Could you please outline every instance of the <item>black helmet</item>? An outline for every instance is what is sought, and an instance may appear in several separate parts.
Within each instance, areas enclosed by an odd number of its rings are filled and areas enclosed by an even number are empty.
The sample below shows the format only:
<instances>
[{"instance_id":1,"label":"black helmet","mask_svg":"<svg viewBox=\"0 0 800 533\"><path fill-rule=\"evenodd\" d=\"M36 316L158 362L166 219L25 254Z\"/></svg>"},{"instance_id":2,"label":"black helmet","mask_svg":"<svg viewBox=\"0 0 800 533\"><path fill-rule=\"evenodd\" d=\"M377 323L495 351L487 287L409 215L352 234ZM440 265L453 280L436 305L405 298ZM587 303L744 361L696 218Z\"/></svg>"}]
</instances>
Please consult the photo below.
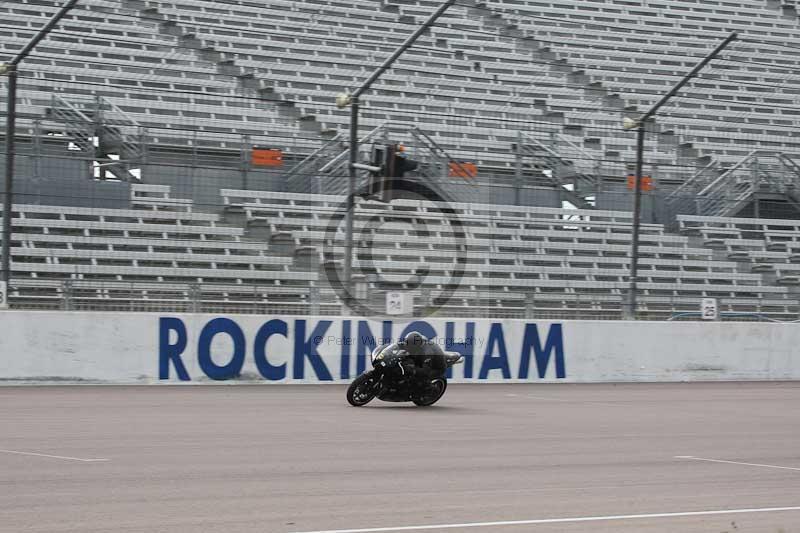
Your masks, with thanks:
<instances>
[{"instance_id":1,"label":"black helmet","mask_svg":"<svg viewBox=\"0 0 800 533\"><path fill-rule=\"evenodd\" d=\"M429 341L428 339L420 333L416 331L412 331L405 336L404 340L404 344L414 346L420 347Z\"/></svg>"}]
</instances>

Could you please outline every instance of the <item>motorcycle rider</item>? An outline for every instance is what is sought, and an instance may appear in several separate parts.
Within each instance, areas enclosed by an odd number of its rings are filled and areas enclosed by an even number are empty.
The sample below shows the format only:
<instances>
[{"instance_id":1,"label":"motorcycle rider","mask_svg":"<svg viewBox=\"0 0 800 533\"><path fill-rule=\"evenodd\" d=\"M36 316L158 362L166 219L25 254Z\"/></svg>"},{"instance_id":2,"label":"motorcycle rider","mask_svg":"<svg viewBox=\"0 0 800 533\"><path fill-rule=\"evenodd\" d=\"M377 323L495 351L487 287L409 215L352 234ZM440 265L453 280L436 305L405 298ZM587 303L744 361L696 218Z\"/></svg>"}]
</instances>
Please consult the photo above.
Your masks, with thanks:
<instances>
[{"instance_id":1,"label":"motorcycle rider","mask_svg":"<svg viewBox=\"0 0 800 533\"><path fill-rule=\"evenodd\" d=\"M410 355L403 364L403 371L410 381L413 389L418 393L423 393L432 380L443 376L447 368L446 358L444 352L438 344L429 340L417 331L411 331L399 344Z\"/></svg>"}]
</instances>

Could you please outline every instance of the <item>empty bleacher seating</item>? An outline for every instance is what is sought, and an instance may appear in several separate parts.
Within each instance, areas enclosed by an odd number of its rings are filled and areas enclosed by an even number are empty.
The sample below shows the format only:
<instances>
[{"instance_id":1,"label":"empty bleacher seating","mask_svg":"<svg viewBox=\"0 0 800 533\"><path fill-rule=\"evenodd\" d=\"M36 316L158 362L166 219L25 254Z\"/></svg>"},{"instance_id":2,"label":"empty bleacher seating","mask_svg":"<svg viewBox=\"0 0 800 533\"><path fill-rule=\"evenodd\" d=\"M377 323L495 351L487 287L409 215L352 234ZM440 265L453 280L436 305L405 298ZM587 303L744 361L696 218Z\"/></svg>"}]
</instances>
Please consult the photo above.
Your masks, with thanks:
<instances>
[{"instance_id":1,"label":"empty bleacher seating","mask_svg":"<svg viewBox=\"0 0 800 533\"><path fill-rule=\"evenodd\" d=\"M307 292L317 281L317 273L293 269L293 258L273 253L265 243L245 238L243 229L222 224L218 215L192 212L190 200L170 199L168 190L162 186L133 186L132 209L105 209L36 205L15 205L13 224L13 289L22 301L35 300L51 304L62 301L65 288L82 288L82 298L73 298L72 304L83 301L86 305L136 307L138 298L145 308L154 308L153 298L165 305L179 301L190 302L193 290L206 294L209 303L235 309L237 298L247 302L260 301L265 305L274 297L290 307L303 301Z\"/></svg>"},{"instance_id":2,"label":"empty bleacher seating","mask_svg":"<svg viewBox=\"0 0 800 533\"><path fill-rule=\"evenodd\" d=\"M76 135L56 112L57 101L84 114L86 125L108 120L129 140L143 145L135 155L143 171L125 209L57 206L20 202L14 206L12 303L22 306L148 310L166 309L337 313L341 305L324 269L343 261L342 195L287 192L291 165L326 147L341 153L350 111L333 106L335 93L356 87L441 3L437 0L277 0L268 4L243 0L96 0L76 8L25 62L20 75L18 131L21 143L64 138L61 157L73 157ZM378 129L415 149L414 126L425 133L453 159L474 162L481 171L476 181L495 188L526 179L530 188L559 180L546 172L570 166L573 176L593 175L592 190L602 195L604 181L622 187L636 151L635 135L621 130L621 118L645 111L731 30L739 32L739 40L679 94L680 104L666 107L646 141L647 160L664 195L709 169L701 188L757 151L788 154L787 172L794 178L790 156L800 159L797 2L664 0L641 2L623 0L465 0L452 7L362 98L361 133ZM632 219L629 211L504 205L479 192L480 202L439 204L397 199L388 205L358 198L355 268L375 295L396 286L416 292L418 309L439 304L442 315L528 316L594 318L617 317L628 289ZM723 311L796 318L800 280L800 221L679 215L676 225L642 224L639 278L641 316L660 318L697 310L702 297L719 297ZM15 54L61 5L59 0L20 0L0 3L0 63ZM245 169L253 146L281 149L287 166L274 171L273 186L227 184L228 177ZM215 184L202 202L192 197L197 167ZM524 176L518 174L522 139L536 147ZM168 164L193 171L159 177ZM0 77L0 109L5 109L5 79ZM175 179L191 182L176 195Z\"/></svg>"}]
</instances>

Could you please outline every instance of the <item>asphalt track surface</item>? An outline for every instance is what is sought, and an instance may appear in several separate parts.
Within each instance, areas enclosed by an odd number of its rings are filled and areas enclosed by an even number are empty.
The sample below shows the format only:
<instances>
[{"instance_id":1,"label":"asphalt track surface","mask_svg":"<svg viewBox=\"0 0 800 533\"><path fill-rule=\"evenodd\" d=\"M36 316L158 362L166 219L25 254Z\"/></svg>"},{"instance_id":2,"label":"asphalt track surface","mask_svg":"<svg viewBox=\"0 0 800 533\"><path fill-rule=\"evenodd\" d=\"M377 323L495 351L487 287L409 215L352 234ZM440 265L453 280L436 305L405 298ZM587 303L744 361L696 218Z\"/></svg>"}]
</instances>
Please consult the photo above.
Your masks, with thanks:
<instances>
[{"instance_id":1,"label":"asphalt track surface","mask_svg":"<svg viewBox=\"0 0 800 533\"><path fill-rule=\"evenodd\" d=\"M342 386L316 386L0 387L0 532L260 532L277 533L346 530L502 533L579 532L785 532L800 532L800 383L730 383L726 384L550 385L453 385L439 406L426 408L377 402L361 409L347 406Z\"/></svg>"}]
</instances>

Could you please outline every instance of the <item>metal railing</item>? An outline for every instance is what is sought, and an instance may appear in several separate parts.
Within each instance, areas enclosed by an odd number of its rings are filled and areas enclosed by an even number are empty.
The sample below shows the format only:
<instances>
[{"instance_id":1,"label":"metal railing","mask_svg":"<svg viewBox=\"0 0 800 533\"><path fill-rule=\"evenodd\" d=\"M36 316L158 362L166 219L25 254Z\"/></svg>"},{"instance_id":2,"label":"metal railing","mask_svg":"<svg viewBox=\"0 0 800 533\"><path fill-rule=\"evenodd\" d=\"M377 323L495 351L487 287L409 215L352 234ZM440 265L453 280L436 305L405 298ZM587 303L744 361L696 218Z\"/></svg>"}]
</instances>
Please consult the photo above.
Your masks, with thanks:
<instances>
[{"instance_id":1,"label":"metal railing","mask_svg":"<svg viewBox=\"0 0 800 533\"><path fill-rule=\"evenodd\" d=\"M600 178L600 164L594 157L558 133L551 133L548 144L525 132L519 132L516 149L517 155L517 171L518 181L522 179L523 172L522 167L524 157L529 157L533 159L534 165L540 169L540 177L546 185L556 187L561 193L565 200L582 209L591 209L595 206L587 202L580 191L588 189L590 195L595 195ZM560 143L566 145L566 149L560 148Z\"/></svg>"},{"instance_id":2,"label":"metal railing","mask_svg":"<svg viewBox=\"0 0 800 533\"><path fill-rule=\"evenodd\" d=\"M279 287L263 285L241 286L197 283L175 284L148 282L107 282L83 280L31 280L17 280L12 286L9 295L10 309L119 312L321 315L336 316L350 313L343 306L336 291L327 287ZM415 296L413 317L453 317L497 319L562 320L617 320L621 318L625 295L622 291L615 296L576 292L562 294L526 293L515 299L508 299L508 292L483 290L461 290L448 302L434 305L422 292ZM795 299L787 299L779 305L773 300L751 299L747 302L734 298L719 298L720 314L723 320L744 320L795 321L800 317L800 295ZM699 319L700 298L680 297L656 297L641 294L637 319L651 320ZM367 286L368 297L383 292L375 287Z\"/></svg>"}]
</instances>

